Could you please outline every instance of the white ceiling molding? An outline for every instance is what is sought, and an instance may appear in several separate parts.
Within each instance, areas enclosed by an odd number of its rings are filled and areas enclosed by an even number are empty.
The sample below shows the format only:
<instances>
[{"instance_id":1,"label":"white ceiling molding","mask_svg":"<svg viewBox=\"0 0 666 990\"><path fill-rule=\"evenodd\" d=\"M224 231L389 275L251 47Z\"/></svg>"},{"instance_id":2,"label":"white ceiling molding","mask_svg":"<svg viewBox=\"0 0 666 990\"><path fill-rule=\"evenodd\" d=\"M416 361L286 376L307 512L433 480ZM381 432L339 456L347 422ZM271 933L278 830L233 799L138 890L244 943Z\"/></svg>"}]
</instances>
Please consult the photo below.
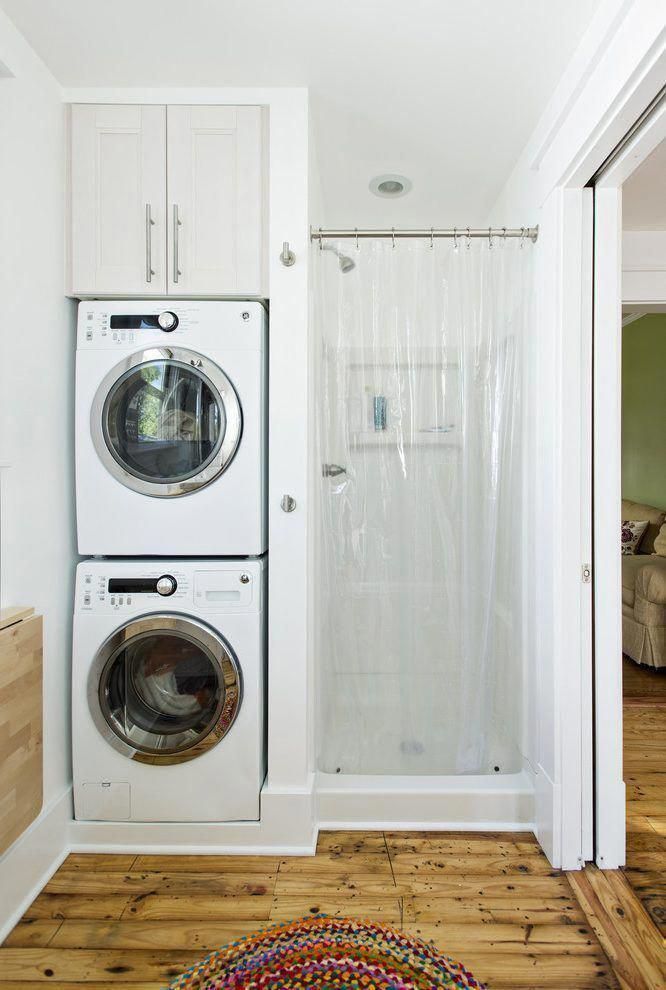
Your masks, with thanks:
<instances>
[{"instance_id":1,"label":"white ceiling molding","mask_svg":"<svg viewBox=\"0 0 666 990\"><path fill-rule=\"evenodd\" d=\"M622 203L623 225L625 231L660 231L666 234L666 141L662 141L642 164L629 177L622 187Z\"/></svg>"}]
</instances>

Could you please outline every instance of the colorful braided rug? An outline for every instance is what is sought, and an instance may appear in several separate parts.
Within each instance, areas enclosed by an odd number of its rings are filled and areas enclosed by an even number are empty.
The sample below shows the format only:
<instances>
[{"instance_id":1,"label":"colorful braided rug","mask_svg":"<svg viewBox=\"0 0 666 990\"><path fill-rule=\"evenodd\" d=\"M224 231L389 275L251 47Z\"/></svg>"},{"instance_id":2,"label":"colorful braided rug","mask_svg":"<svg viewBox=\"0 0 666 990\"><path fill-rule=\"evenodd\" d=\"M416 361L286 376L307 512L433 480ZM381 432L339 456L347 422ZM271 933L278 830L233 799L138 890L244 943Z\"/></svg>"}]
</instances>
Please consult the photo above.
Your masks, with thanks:
<instances>
[{"instance_id":1,"label":"colorful braided rug","mask_svg":"<svg viewBox=\"0 0 666 990\"><path fill-rule=\"evenodd\" d=\"M435 951L434 947L388 927L371 922L318 915L267 929L234 942L203 959L171 984L171 990L293 990L340 990L430 990L464 988L485 989L462 965Z\"/></svg>"}]
</instances>

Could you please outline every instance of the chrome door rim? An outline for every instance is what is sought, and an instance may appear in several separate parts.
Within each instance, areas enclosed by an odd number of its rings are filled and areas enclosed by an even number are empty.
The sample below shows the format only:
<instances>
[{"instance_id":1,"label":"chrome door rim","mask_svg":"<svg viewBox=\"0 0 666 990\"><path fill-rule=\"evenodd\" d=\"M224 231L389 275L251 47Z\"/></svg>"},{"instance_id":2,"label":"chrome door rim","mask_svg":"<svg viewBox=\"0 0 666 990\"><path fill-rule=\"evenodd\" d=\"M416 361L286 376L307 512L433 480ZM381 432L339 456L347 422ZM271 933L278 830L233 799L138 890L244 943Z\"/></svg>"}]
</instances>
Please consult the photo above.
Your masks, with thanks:
<instances>
[{"instance_id":1,"label":"chrome door rim","mask_svg":"<svg viewBox=\"0 0 666 990\"><path fill-rule=\"evenodd\" d=\"M174 347L153 347L133 353L114 366L105 376L97 389L91 408L90 428L94 447L100 460L112 476L126 487L141 494L156 497L176 497L186 495L204 488L222 474L230 465L238 449L242 432L242 410L235 388L225 373L213 361L189 349ZM167 361L178 363L200 375L208 384L221 403L226 417L226 425L221 444L213 457L200 472L183 480L168 482L149 481L134 474L120 461L107 442L104 423L108 401L116 385L131 372L154 361Z\"/></svg>"},{"instance_id":2,"label":"chrome door rim","mask_svg":"<svg viewBox=\"0 0 666 990\"><path fill-rule=\"evenodd\" d=\"M219 633L193 618L173 613L155 613L130 620L112 633L99 648L89 670L87 685L87 697L90 714L97 729L105 740L125 757L150 765L171 765L195 759L214 747L228 734L237 716L242 702L243 690L240 664L231 647ZM180 633L199 644L219 666L219 681L225 690L218 704L207 733L187 749L162 753L147 749L138 751L118 735L104 713L101 696L102 687L106 681L106 674L121 648L135 638L158 632L169 634Z\"/></svg>"}]
</instances>

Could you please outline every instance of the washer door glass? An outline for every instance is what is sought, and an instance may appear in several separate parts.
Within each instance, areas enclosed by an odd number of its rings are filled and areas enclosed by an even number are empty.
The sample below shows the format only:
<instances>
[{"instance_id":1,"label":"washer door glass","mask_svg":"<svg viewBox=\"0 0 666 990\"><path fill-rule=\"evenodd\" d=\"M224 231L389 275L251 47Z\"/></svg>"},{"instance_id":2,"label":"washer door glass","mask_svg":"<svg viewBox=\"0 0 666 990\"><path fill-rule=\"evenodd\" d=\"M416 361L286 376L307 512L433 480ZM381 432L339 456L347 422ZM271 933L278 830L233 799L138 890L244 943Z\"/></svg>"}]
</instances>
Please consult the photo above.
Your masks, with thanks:
<instances>
[{"instance_id":1,"label":"washer door glass","mask_svg":"<svg viewBox=\"0 0 666 990\"><path fill-rule=\"evenodd\" d=\"M108 741L121 744L121 751L145 762L175 762L196 757L221 740L229 729L236 715L240 701L240 675L235 659L222 640L188 620L169 618L161 624L153 619L135 622L115 635L99 653L104 665L98 673L97 705L104 721L102 727Z\"/></svg>"},{"instance_id":2,"label":"washer door glass","mask_svg":"<svg viewBox=\"0 0 666 990\"><path fill-rule=\"evenodd\" d=\"M110 391L103 412L103 428L109 449L121 466L135 477L143 480L173 483L186 480L198 474L211 462L221 445L226 430L226 418L224 404L214 385L196 369L180 363L167 360L156 360L142 365L124 375Z\"/></svg>"}]
</instances>

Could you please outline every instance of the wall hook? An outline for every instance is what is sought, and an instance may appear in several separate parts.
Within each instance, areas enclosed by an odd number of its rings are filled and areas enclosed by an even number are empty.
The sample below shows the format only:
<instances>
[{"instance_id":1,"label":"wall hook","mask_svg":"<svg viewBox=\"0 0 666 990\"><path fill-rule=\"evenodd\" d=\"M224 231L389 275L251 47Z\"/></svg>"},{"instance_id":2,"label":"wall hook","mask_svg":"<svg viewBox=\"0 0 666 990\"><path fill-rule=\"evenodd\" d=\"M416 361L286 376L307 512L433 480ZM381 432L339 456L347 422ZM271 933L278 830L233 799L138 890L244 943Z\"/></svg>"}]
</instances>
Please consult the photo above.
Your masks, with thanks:
<instances>
[{"instance_id":1,"label":"wall hook","mask_svg":"<svg viewBox=\"0 0 666 990\"><path fill-rule=\"evenodd\" d=\"M293 251L290 250L289 243L290 242L286 241L283 244L282 251L280 255L280 260L284 267L292 267L295 263L296 257Z\"/></svg>"},{"instance_id":2,"label":"wall hook","mask_svg":"<svg viewBox=\"0 0 666 990\"><path fill-rule=\"evenodd\" d=\"M292 496L288 494L283 494L280 504L282 509L285 513L290 513L294 511L296 507L296 501Z\"/></svg>"}]
</instances>

